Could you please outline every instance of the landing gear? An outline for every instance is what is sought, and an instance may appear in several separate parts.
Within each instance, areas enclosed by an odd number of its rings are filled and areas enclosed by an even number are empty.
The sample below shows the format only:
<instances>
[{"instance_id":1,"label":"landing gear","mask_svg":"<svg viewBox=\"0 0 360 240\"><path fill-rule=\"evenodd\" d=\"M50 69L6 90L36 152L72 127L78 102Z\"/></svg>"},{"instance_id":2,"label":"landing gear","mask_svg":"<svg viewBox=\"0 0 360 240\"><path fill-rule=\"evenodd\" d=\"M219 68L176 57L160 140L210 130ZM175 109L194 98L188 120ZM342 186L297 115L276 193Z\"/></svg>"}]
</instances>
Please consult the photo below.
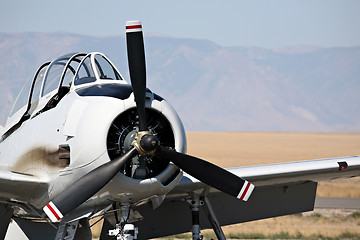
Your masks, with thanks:
<instances>
[{"instance_id":1,"label":"landing gear","mask_svg":"<svg viewBox=\"0 0 360 240\"><path fill-rule=\"evenodd\" d=\"M125 203L121 205L121 212L122 218L121 216L121 221L116 223L116 228L112 230L109 230L108 235L111 236L116 236L116 240L130 240L137 239L138 232L138 228L137 228L132 224L127 224L130 214L130 205L129 203Z\"/></svg>"},{"instance_id":2,"label":"landing gear","mask_svg":"<svg viewBox=\"0 0 360 240\"><path fill-rule=\"evenodd\" d=\"M123 228L121 228L120 224L117 224L116 227L117 228L113 230L109 230L109 236L116 236L116 239L119 240L130 240L137 239L138 229L132 224L125 224Z\"/></svg>"},{"instance_id":3,"label":"landing gear","mask_svg":"<svg viewBox=\"0 0 360 240\"><path fill-rule=\"evenodd\" d=\"M212 207L211 194L209 197L204 193L200 195L196 194L183 198L183 203L181 203L181 209L183 209L185 203L185 209L191 211L191 225L187 222L190 221L190 212L178 214L182 220L175 223L180 224L184 219L186 222L188 227L181 230L190 230L192 233L192 240L202 240L205 238L201 233L201 226L208 228L212 226L217 238L221 240L226 240L225 236L221 228L220 222L216 215L215 208ZM107 240L109 236L113 239L122 240L133 240L133 239L149 237L154 235L147 236L146 231L149 230L161 232L161 227L167 228L171 222L162 221L160 225L154 222L154 227L149 229L148 224L152 224L151 220L139 223L139 226L144 226L145 230L141 227L140 231L144 231L144 235L138 235L138 229L133 224L129 224L143 219L140 213L131 208L130 204L123 204L119 206L118 203L111 212L118 214L115 218L117 222L108 223L109 227L103 228L104 237L99 239ZM169 202L165 204L163 209L160 209L158 218L164 214L172 214L171 209L174 205ZM143 210L140 208L134 208L140 211ZM113 216L111 220L115 220ZM156 217L151 219L158 219ZM104 221L105 224L108 221Z\"/></svg>"},{"instance_id":4,"label":"landing gear","mask_svg":"<svg viewBox=\"0 0 360 240\"><path fill-rule=\"evenodd\" d=\"M83 219L78 220L68 223L65 220L64 223L60 223L55 239L56 240L86 240L84 239L88 240L92 239L92 236L90 227L89 222L87 218L83 218Z\"/></svg>"},{"instance_id":5,"label":"landing gear","mask_svg":"<svg viewBox=\"0 0 360 240\"><path fill-rule=\"evenodd\" d=\"M195 195L191 197L186 199L186 202L190 204L192 213L192 232L193 240L202 240L204 235L200 235L201 230L200 226L200 222L199 207L201 206L209 221L212 226L214 231L216 235L219 240L224 240L226 239L219 222L216 217L215 213L212 207L210 202L206 196L201 198L197 195Z\"/></svg>"},{"instance_id":6,"label":"landing gear","mask_svg":"<svg viewBox=\"0 0 360 240\"><path fill-rule=\"evenodd\" d=\"M205 195L203 208L206 215L216 235L218 240L224 240L226 239L224 234L221 228L221 226L219 222L216 217L215 213L209 200Z\"/></svg>"},{"instance_id":7,"label":"landing gear","mask_svg":"<svg viewBox=\"0 0 360 240\"><path fill-rule=\"evenodd\" d=\"M200 227L200 220L199 207L205 203L201 200L200 200L199 196L196 195L192 197L186 199L186 202L190 204L192 213L192 232L193 240L201 240L203 239L203 235L200 235L201 230Z\"/></svg>"}]
</instances>

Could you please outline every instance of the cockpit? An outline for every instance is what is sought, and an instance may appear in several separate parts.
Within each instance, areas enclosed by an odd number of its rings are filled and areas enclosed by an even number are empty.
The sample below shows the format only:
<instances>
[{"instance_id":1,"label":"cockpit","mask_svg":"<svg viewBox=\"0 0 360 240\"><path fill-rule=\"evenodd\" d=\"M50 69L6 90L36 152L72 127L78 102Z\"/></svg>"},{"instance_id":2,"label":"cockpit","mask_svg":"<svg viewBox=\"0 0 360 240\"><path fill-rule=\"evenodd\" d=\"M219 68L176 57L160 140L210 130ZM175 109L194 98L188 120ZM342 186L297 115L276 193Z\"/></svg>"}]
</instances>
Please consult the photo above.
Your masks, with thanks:
<instances>
[{"instance_id":1,"label":"cockpit","mask_svg":"<svg viewBox=\"0 0 360 240\"><path fill-rule=\"evenodd\" d=\"M47 62L40 66L36 72L32 81L28 81L23 88L17 98L12 109L6 125L7 129L32 117L56 106L57 103L72 89L76 90L87 86L110 83L114 81L120 81L126 84L121 75L112 62L102 53L95 52L90 54L80 53L72 53L59 57L51 62Z\"/></svg>"}]
</instances>

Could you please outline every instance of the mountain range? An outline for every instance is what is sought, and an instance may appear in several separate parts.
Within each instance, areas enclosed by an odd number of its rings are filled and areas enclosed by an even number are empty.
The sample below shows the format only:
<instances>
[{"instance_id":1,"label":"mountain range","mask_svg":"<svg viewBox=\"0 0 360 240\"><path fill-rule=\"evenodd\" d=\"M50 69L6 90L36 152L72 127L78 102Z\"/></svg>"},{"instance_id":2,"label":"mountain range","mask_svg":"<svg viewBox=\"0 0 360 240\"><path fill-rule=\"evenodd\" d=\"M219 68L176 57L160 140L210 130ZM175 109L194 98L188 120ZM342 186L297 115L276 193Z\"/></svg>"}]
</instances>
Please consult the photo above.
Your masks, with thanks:
<instances>
[{"instance_id":1,"label":"mountain range","mask_svg":"<svg viewBox=\"0 0 360 240\"><path fill-rule=\"evenodd\" d=\"M299 46L274 49L241 46L225 47L206 40L175 38L153 34L145 35L148 87L169 101L177 111L188 131L360 131L360 47L344 47L324 48L313 46ZM103 52L113 61L125 78L129 79L127 64L126 45L124 36L97 37L68 33L0 33L0 124L4 125L13 103L23 84L32 77L38 67L44 62L70 52L85 52L96 51Z\"/></svg>"}]
</instances>

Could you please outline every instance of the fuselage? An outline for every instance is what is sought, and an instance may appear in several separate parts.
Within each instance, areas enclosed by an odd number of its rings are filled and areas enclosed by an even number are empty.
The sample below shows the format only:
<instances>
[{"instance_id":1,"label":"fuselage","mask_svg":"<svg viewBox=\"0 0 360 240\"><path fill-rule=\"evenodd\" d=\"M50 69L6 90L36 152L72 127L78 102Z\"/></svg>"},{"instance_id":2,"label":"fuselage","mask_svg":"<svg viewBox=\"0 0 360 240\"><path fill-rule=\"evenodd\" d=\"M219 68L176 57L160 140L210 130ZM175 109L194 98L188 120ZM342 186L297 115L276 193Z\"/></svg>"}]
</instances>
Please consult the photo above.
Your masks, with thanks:
<instances>
[{"instance_id":1,"label":"fuselage","mask_svg":"<svg viewBox=\"0 0 360 240\"><path fill-rule=\"evenodd\" d=\"M20 120L9 119L0 146L0 168L21 174L34 176L48 185L46 190L40 188L29 196L22 196L32 205L37 208L41 208L51 199L60 194L73 183L90 171L119 156L130 146L134 129L137 121L134 97L130 86L122 79L114 80L102 79L94 74L95 81L77 85L72 81L63 97L61 95L53 107L49 102L59 92L57 87L43 106L25 112L28 116L16 117ZM120 172L103 188L78 209L93 209L111 204L112 201L140 204L152 199L160 198L172 189L181 178L182 172L174 165L167 160L162 159L162 165L150 165L155 159L140 159L135 159L124 170ZM146 103L148 117L155 119L151 130L161 136L161 128L171 128L171 135L166 135L159 141L168 141L177 152L186 152L186 139L183 126L178 116L174 110L165 100L148 90L147 94ZM96 59L89 54L83 57L79 64L77 72L81 71L81 66L89 55L91 60ZM45 97L40 96L36 105L40 106ZM30 110L33 106L27 106L18 111ZM139 175L143 169L147 170L145 174ZM22 114L14 113L15 117ZM95 63L89 65L89 70Z\"/></svg>"}]
</instances>

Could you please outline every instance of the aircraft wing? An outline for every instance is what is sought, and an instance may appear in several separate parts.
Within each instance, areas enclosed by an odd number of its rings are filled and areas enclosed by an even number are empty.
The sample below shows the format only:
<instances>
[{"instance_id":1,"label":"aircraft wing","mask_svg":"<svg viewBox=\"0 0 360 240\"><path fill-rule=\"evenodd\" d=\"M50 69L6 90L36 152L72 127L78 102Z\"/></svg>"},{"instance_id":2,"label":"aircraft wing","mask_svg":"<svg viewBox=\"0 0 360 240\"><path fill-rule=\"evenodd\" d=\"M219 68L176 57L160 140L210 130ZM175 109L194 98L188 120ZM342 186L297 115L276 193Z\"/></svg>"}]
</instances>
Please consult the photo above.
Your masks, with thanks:
<instances>
[{"instance_id":1,"label":"aircraft wing","mask_svg":"<svg viewBox=\"0 0 360 240\"><path fill-rule=\"evenodd\" d=\"M6 170L0 169L0 197L3 198L10 199L14 198L18 200L24 199L28 199L30 197L34 197L41 190L47 189L47 182L35 176L28 174L24 174L10 171Z\"/></svg>"},{"instance_id":2,"label":"aircraft wing","mask_svg":"<svg viewBox=\"0 0 360 240\"><path fill-rule=\"evenodd\" d=\"M336 158L256 166L233 168L227 170L247 180L255 185L255 189L247 202L241 201L235 198L220 192L204 184L189 175L185 174L179 183L166 197L162 205L154 210L150 205L141 205L137 208L144 218L135 224L141 229L140 235L140 239L157 237L187 232L191 230L191 216L190 205L184 199L193 195L198 195L203 200L204 204L200 213L200 225L203 229L212 228L211 221L214 222L214 215L220 225L226 225L261 219L308 211L313 210L316 194L317 182L321 180L329 180L341 178L348 178L360 176L360 156Z\"/></svg>"}]
</instances>

